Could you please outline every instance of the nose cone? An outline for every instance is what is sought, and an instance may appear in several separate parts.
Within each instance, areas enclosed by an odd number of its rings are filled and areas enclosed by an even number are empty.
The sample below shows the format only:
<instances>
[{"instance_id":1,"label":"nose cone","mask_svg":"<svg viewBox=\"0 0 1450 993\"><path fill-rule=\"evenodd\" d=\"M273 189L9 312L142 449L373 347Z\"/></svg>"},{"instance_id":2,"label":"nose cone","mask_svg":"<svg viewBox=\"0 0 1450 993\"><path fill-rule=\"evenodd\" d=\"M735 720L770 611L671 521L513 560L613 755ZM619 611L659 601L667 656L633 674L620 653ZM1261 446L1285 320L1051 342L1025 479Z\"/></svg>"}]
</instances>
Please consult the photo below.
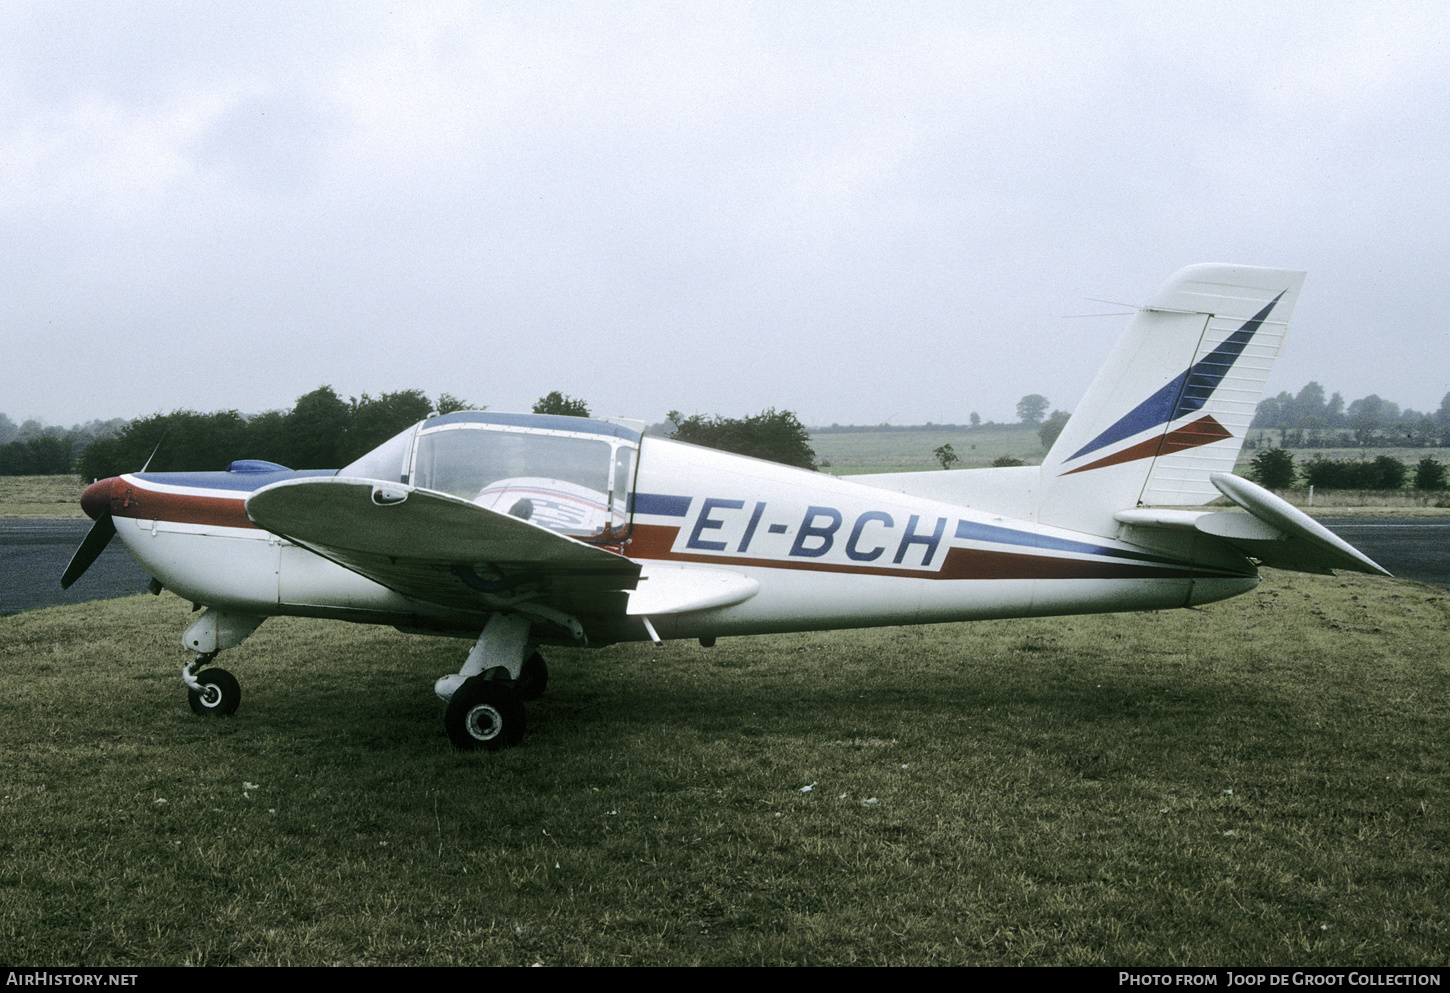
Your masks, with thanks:
<instances>
[{"instance_id":1,"label":"nose cone","mask_svg":"<svg viewBox=\"0 0 1450 993\"><path fill-rule=\"evenodd\" d=\"M116 482L119 477L112 477L92 483L84 490L80 501L82 509L93 520L97 519L110 509L112 483Z\"/></svg>"}]
</instances>

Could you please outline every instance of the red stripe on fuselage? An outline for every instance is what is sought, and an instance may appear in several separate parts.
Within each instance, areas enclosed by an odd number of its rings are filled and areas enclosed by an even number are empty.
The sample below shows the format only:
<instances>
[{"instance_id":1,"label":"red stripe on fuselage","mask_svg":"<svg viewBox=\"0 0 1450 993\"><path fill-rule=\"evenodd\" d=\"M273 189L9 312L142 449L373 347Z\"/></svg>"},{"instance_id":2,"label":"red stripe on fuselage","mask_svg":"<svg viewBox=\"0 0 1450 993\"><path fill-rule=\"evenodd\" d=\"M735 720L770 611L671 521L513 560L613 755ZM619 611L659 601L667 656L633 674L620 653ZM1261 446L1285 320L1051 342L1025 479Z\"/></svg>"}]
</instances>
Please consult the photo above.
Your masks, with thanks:
<instances>
[{"instance_id":1,"label":"red stripe on fuselage","mask_svg":"<svg viewBox=\"0 0 1450 993\"><path fill-rule=\"evenodd\" d=\"M149 489L140 484L122 478L113 483L111 495L111 510L113 517L132 518L143 521L152 520L186 524L219 526L235 528L258 529L245 514L245 498L225 498L208 495L166 492Z\"/></svg>"},{"instance_id":2,"label":"red stripe on fuselage","mask_svg":"<svg viewBox=\"0 0 1450 993\"><path fill-rule=\"evenodd\" d=\"M689 562L738 567L742 566L887 577L944 580L1185 578L1205 574L1186 565L1162 567L1118 561L1073 559L1048 556L956 547L948 548L940 570L932 571L862 566L814 561L752 558L673 552L680 527L636 524L625 552L631 559Z\"/></svg>"}]
</instances>

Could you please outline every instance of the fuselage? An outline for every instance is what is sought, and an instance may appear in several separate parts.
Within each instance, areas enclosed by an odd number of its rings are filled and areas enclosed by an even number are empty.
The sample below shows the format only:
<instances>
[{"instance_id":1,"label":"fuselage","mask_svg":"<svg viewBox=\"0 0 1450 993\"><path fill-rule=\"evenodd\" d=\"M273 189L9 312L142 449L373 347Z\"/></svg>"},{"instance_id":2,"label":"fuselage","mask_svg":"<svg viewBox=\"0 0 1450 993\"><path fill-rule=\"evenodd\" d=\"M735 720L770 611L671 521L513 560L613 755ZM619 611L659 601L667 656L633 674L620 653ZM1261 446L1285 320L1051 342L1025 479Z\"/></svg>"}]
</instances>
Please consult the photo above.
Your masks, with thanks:
<instances>
[{"instance_id":1,"label":"fuselage","mask_svg":"<svg viewBox=\"0 0 1450 993\"><path fill-rule=\"evenodd\" d=\"M755 595L725 606L673 612L651 618L660 636L666 639L1026 616L1174 608L1210 602L1248 591L1258 583L1257 570L1247 558L1221 546L1193 542L1180 548L1149 548L1108 536L1086 534L999 514L663 439L634 437L625 460L615 438L614 461L629 470L602 504L622 506L627 517L610 549L638 563L677 563L741 573L759 584ZM257 526L246 516L245 501L252 492L283 480L332 475L332 471L294 471L263 463L236 463L227 472L131 473L92 484L82 502L93 518L109 507L121 541L164 587L199 604L247 614L331 617L417 629L477 633L492 608L469 610L408 597ZM581 617L592 644L647 638L637 618L603 613Z\"/></svg>"}]
</instances>

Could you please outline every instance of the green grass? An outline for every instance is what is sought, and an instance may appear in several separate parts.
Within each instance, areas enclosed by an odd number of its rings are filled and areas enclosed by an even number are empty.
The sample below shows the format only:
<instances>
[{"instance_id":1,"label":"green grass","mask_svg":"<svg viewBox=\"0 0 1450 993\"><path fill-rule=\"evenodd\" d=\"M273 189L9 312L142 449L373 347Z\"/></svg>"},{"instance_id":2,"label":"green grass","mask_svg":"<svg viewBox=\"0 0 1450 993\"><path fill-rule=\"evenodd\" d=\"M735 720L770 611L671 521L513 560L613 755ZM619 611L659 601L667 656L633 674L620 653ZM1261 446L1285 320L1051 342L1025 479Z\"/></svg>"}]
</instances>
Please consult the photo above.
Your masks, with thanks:
<instances>
[{"instance_id":1,"label":"green grass","mask_svg":"<svg viewBox=\"0 0 1450 993\"><path fill-rule=\"evenodd\" d=\"M85 485L79 476L0 476L0 518L84 518L79 501Z\"/></svg>"},{"instance_id":2,"label":"green grass","mask_svg":"<svg viewBox=\"0 0 1450 993\"><path fill-rule=\"evenodd\" d=\"M930 429L917 428L863 432L828 432L811 435L811 444L819 459L830 463L826 471L837 475L941 469L932 452L944 444L950 444L960 460L954 469L967 469L988 466L999 457L1014 457L1031 464L1039 464L1045 455L1035 427L994 424L973 429L950 428Z\"/></svg>"},{"instance_id":3,"label":"green grass","mask_svg":"<svg viewBox=\"0 0 1450 993\"><path fill-rule=\"evenodd\" d=\"M1449 666L1450 601L1444 592L1405 581L1272 575L1256 593L1200 610L728 639L708 650L691 643L550 652L551 691L531 707L523 746L503 753L457 753L447 743L431 681L459 665L467 643L301 619L275 619L219 660L242 679L242 707L232 719L195 718L178 679L188 606L168 594L39 611L0 619L0 961L9 964L1156 964L1445 965L1450 947Z\"/></svg>"}]
</instances>

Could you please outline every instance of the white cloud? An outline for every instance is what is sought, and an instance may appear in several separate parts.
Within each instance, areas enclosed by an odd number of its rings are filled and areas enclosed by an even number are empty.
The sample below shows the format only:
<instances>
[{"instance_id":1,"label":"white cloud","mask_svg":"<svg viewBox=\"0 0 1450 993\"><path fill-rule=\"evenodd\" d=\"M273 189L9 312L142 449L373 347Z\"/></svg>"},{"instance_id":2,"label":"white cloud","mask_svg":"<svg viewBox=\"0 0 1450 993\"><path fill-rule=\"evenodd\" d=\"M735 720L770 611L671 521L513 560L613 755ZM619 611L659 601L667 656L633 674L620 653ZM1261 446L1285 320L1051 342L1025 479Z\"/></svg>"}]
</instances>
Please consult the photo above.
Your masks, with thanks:
<instances>
[{"instance_id":1,"label":"white cloud","mask_svg":"<svg viewBox=\"0 0 1450 993\"><path fill-rule=\"evenodd\" d=\"M1434 406L1449 384L1433 368L1439 318L1424 289L1446 247L1442 185L1447 109L1441 75L1449 17L1440 6L1284 3L1249 4L621 4L298 4L279 9L215 4L7 5L0 18L0 259L18 279L0 314L31 374L0 389L0 411L64 422L172 408L276 408L325 381L345 394L417 387L511 408L558 388L609 411L655 418L672 406L739 414L773 404L821 421L1008 419L1019 396L1040 391L1061 407L1073 403L1120 323L1059 321L1095 308L1083 296L1143 297L1180 265L1212 259L1310 268L1296 332L1272 389L1314 378L1352 398L1374 390L1407 406ZM1398 348L1362 355L1365 330L1390 323Z\"/></svg>"}]
</instances>

